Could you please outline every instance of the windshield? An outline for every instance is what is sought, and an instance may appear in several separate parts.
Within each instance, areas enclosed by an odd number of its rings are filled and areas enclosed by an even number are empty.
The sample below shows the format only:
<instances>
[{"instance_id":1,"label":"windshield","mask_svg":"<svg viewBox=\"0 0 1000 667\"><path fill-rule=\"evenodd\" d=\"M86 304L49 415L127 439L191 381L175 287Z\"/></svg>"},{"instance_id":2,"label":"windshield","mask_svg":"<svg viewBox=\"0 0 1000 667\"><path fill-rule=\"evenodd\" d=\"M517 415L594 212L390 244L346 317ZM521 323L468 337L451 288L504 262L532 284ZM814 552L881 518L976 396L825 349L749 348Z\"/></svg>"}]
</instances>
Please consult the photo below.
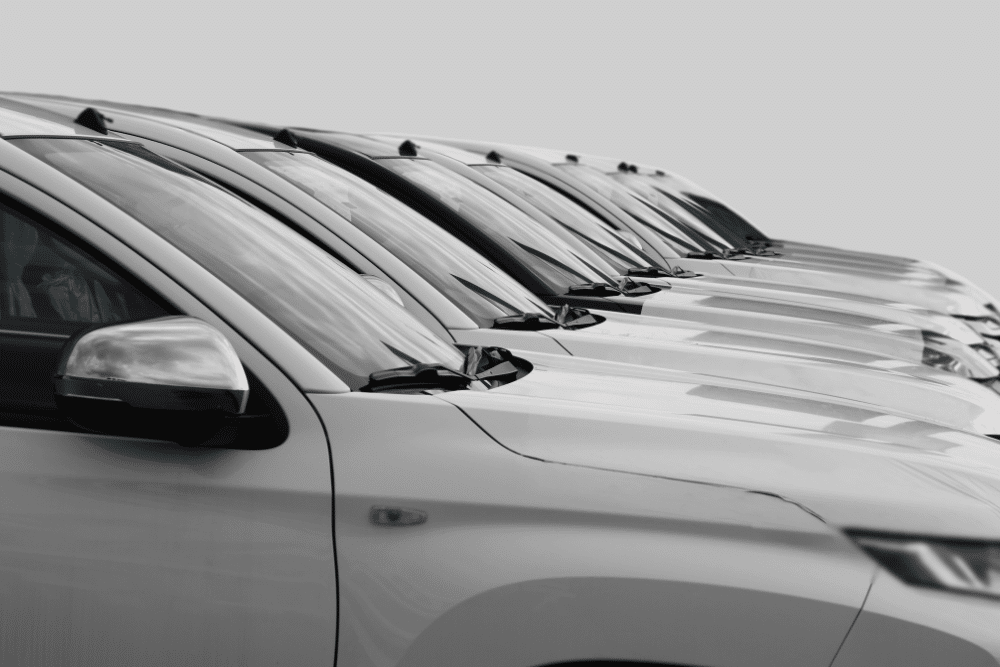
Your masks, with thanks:
<instances>
[{"instance_id":1,"label":"windshield","mask_svg":"<svg viewBox=\"0 0 1000 667\"><path fill-rule=\"evenodd\" d=\"M456 212L479 231L498 243L513 256L555 295L565 294L570 286L586 283L605 283L610 277L602 275L578 257L565 249L565 243L515 207L477 184L429 160L402 159L380 159L379 163L395 172L436 197Z\"/></svg>"},{"instance_id":2,"label":"windshield","mask_svg":"<svg viewBox=\"0 0 1000 667\"><path fill-rule=\"evenodd\" d=\"M674 219L685 224L685 229L689 231L689 235L696 235L699 240L706 241L720 248L729 248L734 246L731 239L722 236L695 211L696 207L651 185L647 178L636 173L628 172L619 172L609 175L614 179L623 184L636 196L641 198L650 204L666 212ZM743 242L736 245L742 246Z\"/></svg>"},{"instance_id":3,"label":"windshield","mask_svg":"<svg viewBox=\"0 0 1000 667\"><path fill-rule=\"evenodd\" d=\"M709 197L685 191L676 187L676 179L658 175L647 175L646 178L661 192L722 235L733 240L734 245L742 245L747 241L765 241L769 238L744 218L722 203Z\"/></svg>"},{"instance_id":4,"label":"windshield","mask_svg":"<svg viewBox=\"0 0 1000 667\"><path fill-rule=\"evenodd\" d=\"M565 228L585 242L619 273L625 273L629 268L648 267L654 263L651 259L640 254L617 237L611 229L599 218L583 207L532 177L505 166L497 165L478 165L474 168L529 202L547 214Z\"/></svg>"},{"instance_id":5,"label":"windshield","mask_svg":"<svg viewBox=\"0 0 1000 667\"><path fill-rule=\"evenodd\" d=\"M441 340L391 300L309 241L258 209L190 172L134 143L64 139L20 139L11 142L74 179L128 213L203 266L292 335L355 390L366 383L371 372L422 362L441 363L455 370L461 367L464 359L457 349Z\"/></svg>"},{"instance_id":6,"label":"windshield","mask_svg":"<svg viewBox=\"0 0 1000 667\"><path fill-rule=\"evenodd\" d=\"M379 243L450 299L482 327L490 327L496 318L534 312L552 315L550 308L473 249L428 219L362 179L311 154L290 152L253 151L242 154L281 176L334 210Z\"/></svg>"},{"instance_id":7,"label":"windshield","mask_svg":"<svg viewBox=\"0 0 1000 667\"><path fill-rule=\"evenodd\" d=\"M682 222L672 218L665 212L648 203L644 202L607 174L588 166L576 163L567 163L555 165L568 172L627 212L634 219L646 228L654 232L675 252L684 255L689 252L693 252L717 249L684 227Z\"/></svg>"}]
</instances>

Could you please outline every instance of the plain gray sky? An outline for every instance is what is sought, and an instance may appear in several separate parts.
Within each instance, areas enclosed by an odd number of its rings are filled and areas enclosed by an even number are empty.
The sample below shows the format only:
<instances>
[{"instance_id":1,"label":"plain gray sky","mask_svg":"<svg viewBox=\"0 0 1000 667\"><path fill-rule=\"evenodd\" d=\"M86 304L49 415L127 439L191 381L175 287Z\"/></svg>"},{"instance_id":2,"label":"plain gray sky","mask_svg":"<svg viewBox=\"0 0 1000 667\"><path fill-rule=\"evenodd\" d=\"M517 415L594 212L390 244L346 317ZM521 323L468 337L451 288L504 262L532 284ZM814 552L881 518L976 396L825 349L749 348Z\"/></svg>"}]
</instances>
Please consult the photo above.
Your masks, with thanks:
<instances>
[{"instance_id":1,"label":"plain gray sky","mask_svg":"<svg viewBox=\"0 0 1000 667\"><path fill-rule=\"evenodd\" d=\"M1000 297L998 189L1000 173L1000 2L765 2L354 2L62 2L5 0L0 48L0 89L66 94L158 105L190 111L333 129L400 131L538 145L656 164L692 179L722 197L770 235L924 258L950 266Z\"/></svg>"}]
</instances>

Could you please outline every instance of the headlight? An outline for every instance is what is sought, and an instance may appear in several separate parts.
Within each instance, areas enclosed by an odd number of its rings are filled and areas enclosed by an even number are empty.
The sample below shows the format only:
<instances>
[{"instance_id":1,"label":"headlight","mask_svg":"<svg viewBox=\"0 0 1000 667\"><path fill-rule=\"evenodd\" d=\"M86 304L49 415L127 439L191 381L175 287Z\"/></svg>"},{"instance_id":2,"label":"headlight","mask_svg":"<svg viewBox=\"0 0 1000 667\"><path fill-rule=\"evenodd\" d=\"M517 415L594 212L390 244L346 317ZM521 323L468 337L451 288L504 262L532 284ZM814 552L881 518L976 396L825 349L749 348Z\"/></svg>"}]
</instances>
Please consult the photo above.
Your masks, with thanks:
<instances>
[{"instance_id":1,"label":"headlight","mask_svg":"<svg viewBox=\"0 0 1000 667\"><path fill-rule=\"evenodd\" d=\"M852 534L854 541L879 564L901 580L911 585L1000 598L1000 543L969 541L957 541L863 534Z\"/></svg>"},{"instance_id":2,"label":"headlight","mask_svg":"<svg viewBox=\"0 0 1000 667\"><path fill-rule=\"evenodd\" d=\"M924 364L966 377L979 380L996 377L998 373L996 362L990 359L997 359L985 344L981 342L975 346L966 345L952 339L925 330L923 334L924 348L922 360ZM982 350L986 351L987 355L983 354Z\"/></svg>"},{"instance_id":3,"label":"headlight","mask_svg":"<svg viewBox=\"0 0 1000 667\"><path fill-rule=\"evenodd\" d=\"M1000 365L1000 357L986 344L972 346L975 351L984 359L986 360L994 366Z\"/></svg>"},{"instance_id":4,"label":"headlight","mask_svg":"<svg viewBox=\"0 0 1000 667\"><path fill-rule=\"evenodd\" d=\"M1000 337L1000 323L990 317L968 318L958 318L971 328L977 333L984 336Z\"/></svg>"},{"instance_id":5,"label":"headlight","mask_svg":"<svg viewBox=\"0 0 1000 667\"><path fill-rule=\"evenodd\" d=\"M969 368L968 368L957 359L944 352L925 345L922 358L922 364L960 375L964 377L971 378L972 374Z\"/></svg>"}]
</instances>

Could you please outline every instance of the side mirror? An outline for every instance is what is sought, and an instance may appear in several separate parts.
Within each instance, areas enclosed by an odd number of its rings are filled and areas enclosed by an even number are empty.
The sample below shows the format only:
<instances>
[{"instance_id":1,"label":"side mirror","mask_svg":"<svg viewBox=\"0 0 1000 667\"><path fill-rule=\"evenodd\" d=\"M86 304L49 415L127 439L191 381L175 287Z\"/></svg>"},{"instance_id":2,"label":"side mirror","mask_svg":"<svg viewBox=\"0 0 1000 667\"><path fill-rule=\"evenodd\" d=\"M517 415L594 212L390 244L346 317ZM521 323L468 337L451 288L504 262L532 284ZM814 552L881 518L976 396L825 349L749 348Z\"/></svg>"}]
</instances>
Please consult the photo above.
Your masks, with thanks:
<instances>
[{"instance_id":1,"label":"side mirror","mask_svg":"<svg viewBox=\"0 0 1000 667\"><path fill-rule=\"evenodd\" d=\"M248 381L235 349L220 332L201 320L190 317L166 317L86 330L67 342L54 380L57 406L77 425L92 432L169 440L188 445L226 447L235 436L236 428L232 418L245 412L249 392Z\"/></svg>"},{"instance_id":2,"label":"side mirror","mask_svg":"<svg viewBox=\"0 0 1000 667\"><path fill-rule=\"evenodd\" d=\"M380 277L362 273L361 277L369 284L390 298L399 305L405 308L405 304L402 298L391 284Z\"/></svg>"}]
</instances>

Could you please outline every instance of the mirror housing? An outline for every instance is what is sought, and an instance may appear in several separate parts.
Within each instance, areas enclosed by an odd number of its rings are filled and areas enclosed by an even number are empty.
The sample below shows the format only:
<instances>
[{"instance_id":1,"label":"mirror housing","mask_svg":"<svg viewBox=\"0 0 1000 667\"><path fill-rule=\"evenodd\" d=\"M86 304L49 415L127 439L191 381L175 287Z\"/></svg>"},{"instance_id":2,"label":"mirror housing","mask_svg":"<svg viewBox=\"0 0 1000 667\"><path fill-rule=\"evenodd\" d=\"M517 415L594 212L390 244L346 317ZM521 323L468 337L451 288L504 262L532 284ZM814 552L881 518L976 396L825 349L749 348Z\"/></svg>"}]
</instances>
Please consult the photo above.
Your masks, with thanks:
<instances>
[{"instance_id":1,"label":"mirror housing","mask_svg":"<svg viewBox=\"0 0 1000 667\"><path fill-rule=\"evenodd\" d=\"M80 428L98 433L170 440L187 445L225 447L235 437L236 429L231 420L245 411L249 393L248 380L234 348L220 332L201 320L190 317L165 317L151 320L106 326L85 330L67 342L54 379L57 406Z\"/></svg>"}]
</instances>

